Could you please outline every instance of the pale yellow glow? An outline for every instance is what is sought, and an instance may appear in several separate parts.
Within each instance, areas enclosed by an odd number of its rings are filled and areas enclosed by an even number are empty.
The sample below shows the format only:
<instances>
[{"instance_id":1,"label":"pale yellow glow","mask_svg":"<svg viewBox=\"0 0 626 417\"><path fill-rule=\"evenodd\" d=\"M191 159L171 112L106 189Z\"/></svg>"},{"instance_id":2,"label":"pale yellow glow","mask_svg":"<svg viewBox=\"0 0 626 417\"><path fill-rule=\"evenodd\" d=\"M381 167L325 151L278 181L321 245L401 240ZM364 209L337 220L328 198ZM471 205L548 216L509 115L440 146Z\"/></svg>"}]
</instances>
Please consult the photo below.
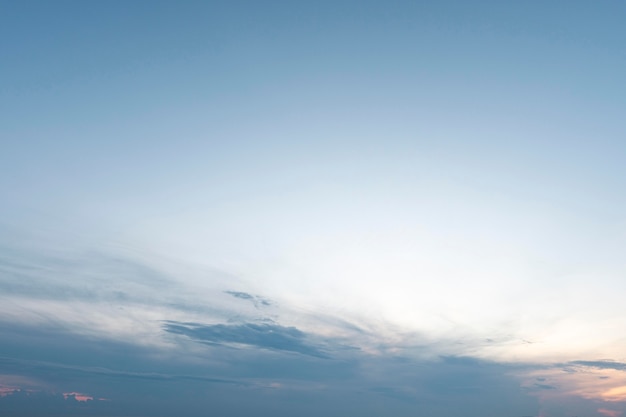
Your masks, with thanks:
<instances>
[{"instance_id":1,"label":"pale yellow glow","mask_svg":"<svg viewBox=\"0 0 626 417\"><path fill-rule=\"evenodd\" d=\"M626 372L621 370L592 368L593 367L571 365L562 367L530 372L522 375L523 386L539 397L544 399L566 397L572 396L607 402L621 402L626 401Z\"/></svg>"}]
</instances>

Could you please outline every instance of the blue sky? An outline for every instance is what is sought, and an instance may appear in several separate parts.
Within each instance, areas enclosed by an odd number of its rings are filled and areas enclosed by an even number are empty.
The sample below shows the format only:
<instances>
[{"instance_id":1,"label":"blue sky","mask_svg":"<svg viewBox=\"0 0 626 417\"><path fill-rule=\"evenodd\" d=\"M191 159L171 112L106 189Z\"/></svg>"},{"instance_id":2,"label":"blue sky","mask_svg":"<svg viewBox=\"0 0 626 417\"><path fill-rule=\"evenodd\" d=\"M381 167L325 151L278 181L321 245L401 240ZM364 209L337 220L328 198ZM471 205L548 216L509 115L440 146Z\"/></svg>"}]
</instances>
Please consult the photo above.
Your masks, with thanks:
<instances>
[{"instance_id":1,"label":"blue sky","mask_svg":"<svg viewBox=\"0 0 626 417\"><path fill-rule=\"evenodd\" d=\"M15 416L71 415L108 417L292 415L614 417L626 413L626 312L624 308L626 228L625 55L624 3L609 0L596 2L387 1L79 2L0 1L0 168L0 413Z\"/></svg>"}]
</instances>

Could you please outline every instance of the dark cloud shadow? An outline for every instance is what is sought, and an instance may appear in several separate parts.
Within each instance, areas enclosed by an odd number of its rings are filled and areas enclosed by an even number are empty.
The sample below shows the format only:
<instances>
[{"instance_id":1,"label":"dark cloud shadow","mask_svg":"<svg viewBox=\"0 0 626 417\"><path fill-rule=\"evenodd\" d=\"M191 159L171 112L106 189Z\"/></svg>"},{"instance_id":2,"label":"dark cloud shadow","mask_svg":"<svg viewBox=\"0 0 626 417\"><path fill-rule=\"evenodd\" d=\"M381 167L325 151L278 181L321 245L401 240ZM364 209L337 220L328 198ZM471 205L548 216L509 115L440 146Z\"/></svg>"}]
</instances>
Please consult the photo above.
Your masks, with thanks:
<instances>
[{"instance_id":1,"label":"dark cloud shadow","mask_svg":"<svg viewBox=\"0 0 626 417\"><path fill-rule=\"evenodd\" d=\"M206 325L197 323L188 323L166 322L163 326L164 330L170 333L184 335L198 342L219 345L243 345L253 347L301 354L321 358L329 357L307 341L307 335L303 332L294 327L286 327L275 324L265 324L247 323L231 325L225 324Z\"/></svg>"}]
</instances>

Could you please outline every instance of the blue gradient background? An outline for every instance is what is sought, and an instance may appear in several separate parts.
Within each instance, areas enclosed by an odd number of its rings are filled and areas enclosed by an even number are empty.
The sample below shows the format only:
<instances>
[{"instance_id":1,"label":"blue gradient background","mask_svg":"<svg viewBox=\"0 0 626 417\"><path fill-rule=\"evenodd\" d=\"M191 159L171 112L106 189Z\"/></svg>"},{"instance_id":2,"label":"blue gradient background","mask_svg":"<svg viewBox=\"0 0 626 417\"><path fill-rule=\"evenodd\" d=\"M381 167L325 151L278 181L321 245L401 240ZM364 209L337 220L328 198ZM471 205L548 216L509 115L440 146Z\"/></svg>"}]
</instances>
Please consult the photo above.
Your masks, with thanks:
<instances>
[{"instance_id":1,"label":"blue gradient background","mask_svg":"<svg viewBox=\"0 0 626 417\"><path fill-rule=\"evenodd\" d=\"M626 410L626 310L623 306L626 238L625 3L608 1L370 1L0 2L0 415L22 416L304 415L427 416L621 416Z\"/></svg>"}]
</instances>

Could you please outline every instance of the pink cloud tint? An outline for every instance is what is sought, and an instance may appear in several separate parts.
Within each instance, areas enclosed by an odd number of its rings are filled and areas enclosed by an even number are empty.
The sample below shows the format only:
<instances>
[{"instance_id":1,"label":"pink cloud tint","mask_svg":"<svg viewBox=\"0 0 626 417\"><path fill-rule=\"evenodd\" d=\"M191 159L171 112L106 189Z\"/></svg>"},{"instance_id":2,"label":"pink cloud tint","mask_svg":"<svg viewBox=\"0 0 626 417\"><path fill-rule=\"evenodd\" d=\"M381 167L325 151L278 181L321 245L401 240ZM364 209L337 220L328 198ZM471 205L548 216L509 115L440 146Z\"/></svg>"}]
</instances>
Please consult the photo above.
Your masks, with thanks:
<instances>
[{"instance_id":1,"label":"pink cloud tint","mask_svg":"<svg viewBox=\"0 0 626 417\"><path fill-rule=\"evenodd\" d=\"M613 410L602 408L601 408L597 410L597 412L605 416L610 417L618 417L622 415L622 412L620 411Z\"/></svg>"},{"instance_id":2,"label":"pink cloud tint","mask_svg":"<svg viewBox=\"0 0 626 417\"><path fill-rule=\"evenodd\" d=\"M15 392L20 390L19 388L3 386L0 386L0 397L7 397L5 396L11 395Z\"/></svg>"},{"instance_id":3,"label":"pink cloud tint","mask_svg":"<svg viewBox=\"0 0 626 417\"><path fill-rule=\"evenodd\" d=\"M82 393L76 392L70 392L66 393L63 393L63 395L66 400L71 397L73 397L76 401L83 402L92 401L93 397Z\"/></svg>"}]
</instances>

